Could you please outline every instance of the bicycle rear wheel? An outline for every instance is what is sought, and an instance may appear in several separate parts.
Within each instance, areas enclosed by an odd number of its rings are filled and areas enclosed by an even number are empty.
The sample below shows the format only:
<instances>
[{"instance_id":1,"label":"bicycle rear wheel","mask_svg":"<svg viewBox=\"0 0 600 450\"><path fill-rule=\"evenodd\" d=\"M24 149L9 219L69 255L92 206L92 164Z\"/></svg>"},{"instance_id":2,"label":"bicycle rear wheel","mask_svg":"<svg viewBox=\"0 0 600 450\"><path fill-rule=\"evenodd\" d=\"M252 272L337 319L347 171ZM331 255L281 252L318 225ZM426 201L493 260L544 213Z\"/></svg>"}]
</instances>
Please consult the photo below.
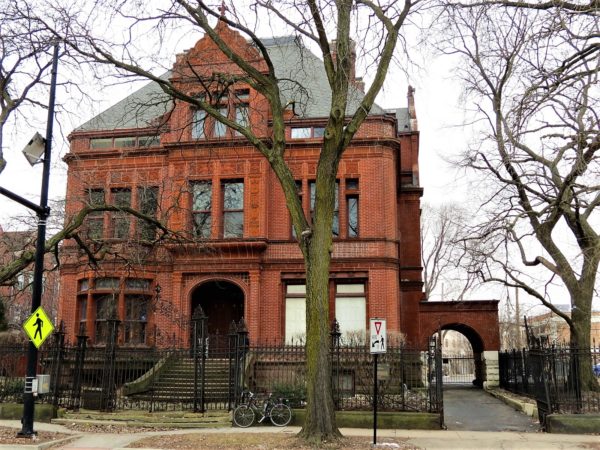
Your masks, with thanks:
<instances>
[{"instance_id":1,"label":"bicycle rear wheel","mask_svg":"<svg viewBox=\"0 0 600 450\"><path fill-rule=\"evenodd\" d=\"M292 412L290 408L284 404L281 403L274 405L270 412L270 419L273 425L281 427L288 425L291 421L292 416Z\"/></svg>"},{"instance_id":2,"label":"bicycle rear wheel","mask_svg":"<svg viewBox=\"0 0 600 450\"><path fill-rule=\"evenodd\" d=\"M234 409L233 417L233 421L236 426L244 428L248 427L252 425L255 419L255 414L253 410L247 405L241 405Z\"/></svg>"}]
</instances>

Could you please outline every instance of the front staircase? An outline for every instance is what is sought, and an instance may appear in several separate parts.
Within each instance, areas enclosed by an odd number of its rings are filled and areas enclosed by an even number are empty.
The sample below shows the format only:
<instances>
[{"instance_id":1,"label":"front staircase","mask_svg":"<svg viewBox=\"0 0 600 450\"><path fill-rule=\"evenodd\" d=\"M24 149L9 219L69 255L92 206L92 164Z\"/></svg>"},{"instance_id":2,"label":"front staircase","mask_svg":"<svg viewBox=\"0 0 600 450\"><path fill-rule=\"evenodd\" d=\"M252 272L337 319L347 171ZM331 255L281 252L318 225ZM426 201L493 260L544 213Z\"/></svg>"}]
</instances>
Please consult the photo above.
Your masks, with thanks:
<instances>
[{"instance_id":1,"label":"front staircase","mask_svg":"<svg viewBox=\"0 0 600 450\"><path fill-rule=\"evenodd\" d=\"M175 356L162 363L158 368L154 368L139 379L129 384L126 394L133 401L149 401L157 403L169 403L194 404L194 375L195 365L193 357ZM205 359L204 380L204 404L228 402L230 389L230 364L228 359L211 357ZM201 385L200 370L197 377L197 402L200 398ZM136 383L141 386L136 388Z\"/></svg>"}]
</instances>

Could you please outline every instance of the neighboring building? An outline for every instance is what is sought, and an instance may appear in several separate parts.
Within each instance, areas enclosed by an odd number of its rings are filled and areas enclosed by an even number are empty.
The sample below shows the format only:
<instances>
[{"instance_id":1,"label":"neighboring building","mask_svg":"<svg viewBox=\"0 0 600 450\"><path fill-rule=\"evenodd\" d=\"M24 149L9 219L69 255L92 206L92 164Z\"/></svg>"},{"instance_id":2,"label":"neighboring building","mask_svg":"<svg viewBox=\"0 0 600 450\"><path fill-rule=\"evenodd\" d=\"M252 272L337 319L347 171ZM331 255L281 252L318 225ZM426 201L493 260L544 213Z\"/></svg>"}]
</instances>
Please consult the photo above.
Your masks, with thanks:
<instances>
[{"instance_id":1,"label":"neighboring building","mask_svg":"<svg viewBox=\"0 0 600 450\"><path fill-rule=\"evenodd\" d=\"M115 313L124 325L118 341L123 345L189 345L191 315L199 305L207 315L209 333L227 334L231 323L244 317L252 343L287 342L303 336L305 324L305 272L281 188L266 159L240 136L183 102L168 103L158 86L152 82L71 133L71 149L65 160L68 164L67 217L74 215L83 205L108 203L134 207L165 222L170 229L180 232L180 242L149 243L160 234L152 227L119 212L94 213L88 220L82 234L93 247L112 242L112 256L108 253L98 268L91 267L74 242L65 242L61 271L62 289L59 315L65 322L70 341L84 325L93 345L106 340L106 320ZM386 317L388 331L404 333L410 344L426 347L428 337L446 324L466 324L462 331L476 329L481 335L479 349L497 350L497 302L451 302L436 302L423 311L420 236L419 136L412 88L408 92L408 107L389 111L375 105L344 155L339 165L331 274L331 320L336 317L344 334L365 333L369 317ZM330 98L322 62L294 38L283 37L264 41L280 79L295 79L303 89L282 80L283 93L297 103L287 111L287 159L307 215L311 213L316 164L329 111ZM250 125L259 138L270 139L270 115L267 102L249 85L239 80L222 92L216 73L235 68L206 36L187 52L178 56L172 71L164 75L191 95L209 95L229 118ZM215 30L260 70L266 67L255 48L220 21ZM355 108L363 94L360 79L353 79L349 109ZM202 89L197 76L210 88Z\"/></svg>"},{"instance_id":2,"label":"neighboring building","mask_svg":"<svg viewBox=\"0 0 600 450\"><path fill-rule=\"evenodd\" d=\"M14 328L20 328L22 324L31 313L31 302L33 275L33 264L26 269L22 271L12 280L0 285L0 300L4 303L6 316L9 327ZM0 265L4 265L14 260L25 250L35 251L35 241L36 231L4 231L0 226ZM47 255L45 261L45 271L43 277L42 306L56 324L59 290L59 275L53 255Z\"/></svg>"},{"instance_id":3,"label":"neighboring building","mask_svg":"<svg viewBox=\"0 0 600 450\"><path fill-rule=\"evenodd\" d=\"M534 336L539 337L544 336L548 338L549 342L554 343L568 343L570 340L570 331L568 325L565 320L549 310L547 313L539 314L535 316L527 318L527 322L530 329ZM600 311L592 311L591 316L591 342L600 345ZM570 316L571 306L567 304L554 305L561 311Z\"/></svg>"}]
</instances>

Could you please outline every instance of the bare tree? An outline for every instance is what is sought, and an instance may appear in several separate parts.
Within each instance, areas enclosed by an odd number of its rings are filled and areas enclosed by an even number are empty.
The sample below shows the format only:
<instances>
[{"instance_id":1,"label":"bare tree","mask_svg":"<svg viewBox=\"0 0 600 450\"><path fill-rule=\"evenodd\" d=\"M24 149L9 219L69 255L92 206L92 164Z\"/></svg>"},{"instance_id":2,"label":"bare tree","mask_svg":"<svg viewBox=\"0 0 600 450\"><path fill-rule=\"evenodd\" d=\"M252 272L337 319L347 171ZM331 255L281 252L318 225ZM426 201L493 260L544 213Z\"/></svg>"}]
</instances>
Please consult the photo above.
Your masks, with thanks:
<instances>
[{"instance_id":1,"label":"bare tree","mask_svg":"<svg viewBox=\"0 0 600 450\"><path fill-rule=\"evenodd\" d=\"M231 1L228 14L202 1L172 0L158 9L153 2L129 3L94 2L93 14L96 18L103 14L123 23L126 37L120 42L111 41L88 27L94 20L81 14L78 20L63 21L64 28L58 29L41 16L37 20L56 29L57 35L85 58L102 64L115 66L122 74L139 76L155 82L176 101L189 103L246 138L268 161L282 188L306 267L307 299L307 417L301 434L310 441L321 442L338 437L330 386L329 339L328 311L329 307L329 270L331 257L336 173L341 157L355 134L369 113L383 84L406 18L422 1L378 2L367 0L315 1L255 1L237 9ZM312 220L304 214L293 175L285 160L286 143L284 114L289 107L302 107L307 92L296 82L279 78L264 42L254 33L258 20L267 20L272 27L300 36L319 51L331 98L327 123L317 168L315 205ZM142 47L140 39L152 32L161 38L175 28L191 25L206 35L231 62L236 69L222 73L217 68L212 77L196 77L197 82L206 87L206 96L194 95L169 80L152 72L152 61L139 54ZM224 95L229 87L241 79L267 100L272 120L270 140L263 139L249 127L221 114L210 95L216 89L218 95ZM365 94L354 104L348 100L356 92L351 83L353 59L351 37L365 46L364 53L371 58L374 79ZM238 31L255 46L265 64L261 69L227 44L214 25L215 21ZM188 68L185 76L193 76L193 69ZM248 19L248 11L253 11L253 21Z\"/></svg>"},{"instance_id":2,"label":"bare tree","mask_svg":"<svg viewBox=\"0 0 600 450\"><path fill-rule=\"evenodd\" d=\"M0 19L0 174L4 170L6 163L3 150L3 139L5 127L11 118L23 107L34 105L40 106L39 95L40 89L44 90L43 82L52 62L52 40L54 36L34 21L28 20L29 6L25 3L20 1L4 0L0 4L2 11Z\"/></svg>"},{"instance_id":3,"label":"bare tree","mask_svg":"<svg viewBox=\"0 0 600 450\"><path fill-rule=\"evenodd\" d=\"M559 3L547 9L492 7L447 8L445 25L450 31L445 50L460 56L462 64L457 70L474 105L474 115L481 125L481 141L465 153L462 163L482 175L489 190L482 192L482 217L469 242L472 269L484 280L517 287L540 301L569 324L572 344L581 348L590 348L591 309L600 258L600 239L598 232L600 149L598 77L600 70L598 6L591 3L582 14ZM566 314L552 305L551 294L555 286L564 289L571 300L571 314ZM582 360L580 374L591 383L589 361Z\"/></svg>"},{"instance_id":4,"label":"bare tree","mask_svg":"<svg viewBox=\"0 0 600 450\"><path fill-rule=\"evenodd\" d=\"M464 237L469 215L468 211L455 204L443 204L438 206L423 204L421 215L421 240L423 273L425 297L430 300L435 295L439 295L441 300L449 298L457 300L463 300L465 295L471 290L477 279L473 273L465 270L460 264Z\"/></svg>"}]
</instances>

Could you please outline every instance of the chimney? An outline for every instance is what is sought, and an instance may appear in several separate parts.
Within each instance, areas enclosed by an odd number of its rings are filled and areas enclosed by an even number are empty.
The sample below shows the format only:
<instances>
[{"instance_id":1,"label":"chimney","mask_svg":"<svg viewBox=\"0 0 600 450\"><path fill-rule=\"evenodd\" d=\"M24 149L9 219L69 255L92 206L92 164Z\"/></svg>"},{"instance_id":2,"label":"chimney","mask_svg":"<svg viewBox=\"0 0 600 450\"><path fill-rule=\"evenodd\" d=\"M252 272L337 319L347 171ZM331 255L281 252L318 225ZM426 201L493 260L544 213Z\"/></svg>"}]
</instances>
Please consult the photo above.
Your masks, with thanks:
<instances>
[{"instance_id":1,"label":"chimney","mask_svg":"<svg viewBox=\"0 0 600 450\"><path fill-rule=\"evenodd\" d=\"M353 84L357 84L357 80L355 74L356 52L356 44L351 38L349 42L350 48L350 68L349 81ZM338 52L337 51L337 40L332 40L330 44L332 58L334 66L336 65ZM362 90L364 90L364 82ZM362 79L359 80L362 81Z\"/></svg>"},{"instance_id":2,"label":"chimney","mask_svg":"<svg viewBox=\"0 0 600 450\"><path fill-rule=\"evenodd\" d=\"M407 95L408 108L408 112L410 123L410 131L418 131L418 124L415 105L414 97L415 89L409 85Z\"/></svg>"}]
</instances>

